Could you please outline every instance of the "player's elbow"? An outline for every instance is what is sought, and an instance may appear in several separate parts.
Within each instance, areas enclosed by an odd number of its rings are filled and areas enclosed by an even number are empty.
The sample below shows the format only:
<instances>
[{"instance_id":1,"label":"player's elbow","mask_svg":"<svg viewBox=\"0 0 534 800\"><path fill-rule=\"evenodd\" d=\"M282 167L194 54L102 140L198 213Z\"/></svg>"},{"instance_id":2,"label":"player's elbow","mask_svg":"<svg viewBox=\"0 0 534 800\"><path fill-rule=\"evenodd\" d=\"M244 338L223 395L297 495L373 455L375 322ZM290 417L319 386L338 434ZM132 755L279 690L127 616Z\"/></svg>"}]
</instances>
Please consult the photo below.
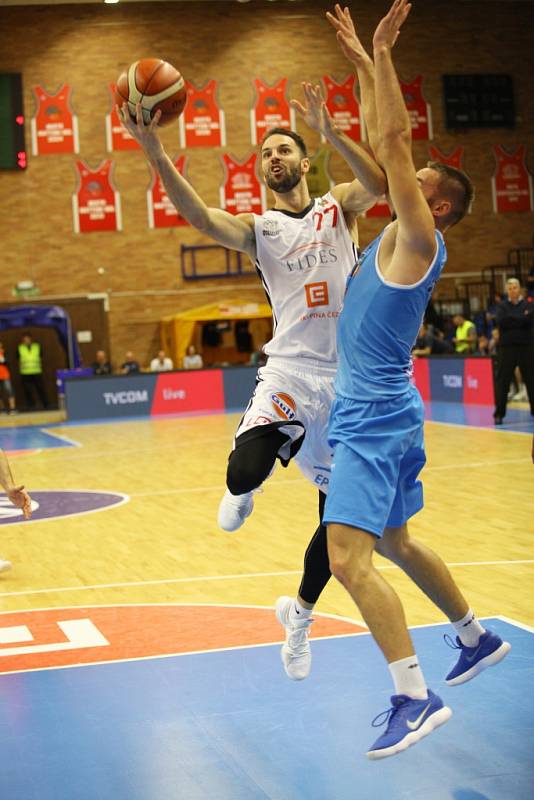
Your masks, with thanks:
<instances>
[{"instance_id":1,"label":"player's elbow","mask_svg":"<svg viewBox=\"0 0 534 800\"><path fill-rule=\"evenodd\" d=\"M383 196L388 192L388 184L386 175L383 169L379 168L375 173L372 188L372 193L376 199Z\"/></svg>"},{"instance_id":2,"label":"player's elbow","mask_svg":"<svg viewBox=\"0 0 534 800\"><path fill-rule=\"evenodd\" d=\"M207 209L199 209L188 215L188 220L191 225L200 232L206 235L211 235L212 223Z\"/></svg>"}]
</instances>

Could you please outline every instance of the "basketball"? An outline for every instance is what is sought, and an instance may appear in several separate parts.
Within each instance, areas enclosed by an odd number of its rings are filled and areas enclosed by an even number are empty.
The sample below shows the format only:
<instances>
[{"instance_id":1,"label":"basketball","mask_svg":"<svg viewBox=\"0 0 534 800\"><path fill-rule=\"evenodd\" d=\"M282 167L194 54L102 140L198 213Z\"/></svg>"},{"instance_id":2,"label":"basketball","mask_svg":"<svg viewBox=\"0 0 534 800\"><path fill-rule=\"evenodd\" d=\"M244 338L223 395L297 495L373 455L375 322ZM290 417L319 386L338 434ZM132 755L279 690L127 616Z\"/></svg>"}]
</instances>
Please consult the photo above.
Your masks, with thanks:
<instances>
[{"instance_id":1,"label":"basketball","mask_svg":"<svg viewBox=\"0 0 534 800\"><path fill-rule=\"evenodd\" d=\"M118 77L115 93L115 101L120 108L126 100L129 112L134 120L136 116L135 103L141 103L144 123L148 124L158 109L161 113L159 125L167 125L179 117L183 110L186 102L187 96L184 79L179 71L169 63L160 59L146 58L133 63Z\"/></svg>"}]
</instances>

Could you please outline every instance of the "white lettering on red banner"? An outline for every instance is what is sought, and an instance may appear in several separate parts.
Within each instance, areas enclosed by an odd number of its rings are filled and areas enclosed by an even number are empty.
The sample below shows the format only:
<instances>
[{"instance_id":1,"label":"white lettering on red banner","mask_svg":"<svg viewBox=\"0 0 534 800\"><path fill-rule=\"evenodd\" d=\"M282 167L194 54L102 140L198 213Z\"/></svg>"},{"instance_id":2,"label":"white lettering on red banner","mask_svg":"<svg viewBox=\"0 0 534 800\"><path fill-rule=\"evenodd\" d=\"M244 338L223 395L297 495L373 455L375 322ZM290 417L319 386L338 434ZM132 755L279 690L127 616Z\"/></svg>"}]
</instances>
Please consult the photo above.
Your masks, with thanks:
<instances>
[{"instance_id":1,"label":"white lettering on red banner","mask_svg":"<svg viewBox=\"0 0 534 800\"><path fill-rule=\"evenodd\" d=\"M167 194L160 176L151 168L152 178L147 194L148 223L150 228L162 228L189 225L187 220L181 216ZM185 175L185 168L186 156L181 154L173 163L180 174Z\"/></svg>"},{"instance_id":2,"label":"white lettering on red banner","mask_svg":"<svg viewBox=\"0 0 534 800\"><path fill-rule=\"evenodd\" d=\"M113 164L111 159L103 162L94 172L82 161L74 162L78 173L78 189L72 197L74 224L75 233L86 233L100 231L109 231L122 230L122 226L120 196L113 186L111 179Z\"/></svg>"},{"instance_id":3,"label":"white lettering on red banner","mask_svg":"<svg viewBox=\"0 0 534 800\"><path fill-rule=\"evenodd\" d=\"M354 93L356 77L352 74L342 83L338 83L332 78L328 76L323 77L326 94L326 105L329 112L338 127L350 138L356 141L360 141L365 138L364 125L359 104Z\"/></svg>"},{"instance_id":4,"label":"white lettering on red banner","mask_svg":"<svg viewBox=\"0 0 534 800\"><path fill-rule=\"evenodd\" d=\"M220 203L222 208L233 214L246 213L253 213L262 214L266 207L266 194L264 185L259 181L256 171L257 153L253 153L248 159L242 162L235 160L228 154L223 154L222 158L225 169L225 180L220 189Z\"/></svg>"},{"instance_id":5,"label":"white lettering on red banner","mask_svg":"<svg viewBox=\"0 0 534 800\"><path fill-rule=\"evenodd\" d=\"M406 106L410 117L412 130L412 139L417 140L429 140L433 139L432 115L431 107L424 98L422 91L423 76L419 75L410 83L399 81Z\"/></svg>"},{"instance_id":6,"label":"white lettering on red banner","mask_svg":"<svg viewBox=\"0 0 534 800\"><path fill-rule=\"evenodd\" d=\"M524 145L519 145L511 154L502 145L495 145L493 149L497 164L497 168L492 180L493 208L496 213L523 212L533 211L533 200L532 179L526 165L526 149Z\"/></svg>"},{"instance_id":7,"label":"white lettering on red banner","mask_svg":"<svg viewBox=\"0 0 534 800\"><path fill-rule=\"evenodd\" d=\"M122 125L117 112L115 104L115 84L111 83L109 87L112 99L112 104L110 113L106 114L106 143L108 152L118 151L139 150L140 146L127 130Z\"/></svg>"},{"instance_id":8,"label":"white lettering on red banner","mask_svg":"<svg viewBox=\"0 0 534 800\"><path fill-rule=\"evenodd\" d=\"M37 111L31 121L32 151L33 155L65 153L79 153L78 123L77 118L73 113L70 106L71 87L65 84L54 94L50 94L40 86L36 86L33 90L37 104Z\"/></svg>"},{"instance_id":9,"label":"white lettering on red banner","mask_svg":"<svg viewBox=\"0 0 534 800\"><path fill-rule=\"evenodd\" d=\"M256 145L261 142L267 130L274 127L281 127L296 130L295 112L287 100L286 95L287 78L283 78L273 86L266 85L259 78L253 81L256 92L256 101L250 113L251 137L252 144Z\"/></svg>"},{"instance_id":10,"label":"white lettering on red banner","mask_svg":"<svg viewBox=\"0 0 534 800\"><path fill-rule=\"evenodd\" d=\"M214 147L226 145L225 115L223 110L219 108L216 97L217 91L217 81L211 79L203 88L198 88L190 82L186 81L187 95L187 102L184 110L179 119L180 141L182 147Z\"/></svg>"}]
</instances>

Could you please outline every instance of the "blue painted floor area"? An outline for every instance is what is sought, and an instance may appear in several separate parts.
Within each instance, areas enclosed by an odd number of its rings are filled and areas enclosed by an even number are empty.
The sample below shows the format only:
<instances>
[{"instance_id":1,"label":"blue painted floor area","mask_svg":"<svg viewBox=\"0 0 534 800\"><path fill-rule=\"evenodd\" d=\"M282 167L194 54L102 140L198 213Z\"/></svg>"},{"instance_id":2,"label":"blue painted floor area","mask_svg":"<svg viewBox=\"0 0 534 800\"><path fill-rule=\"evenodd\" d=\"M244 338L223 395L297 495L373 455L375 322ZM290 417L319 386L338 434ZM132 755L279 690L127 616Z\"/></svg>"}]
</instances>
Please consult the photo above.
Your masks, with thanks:
<instances>
[{"instance_id":1,"label":"blue painted floor area","mask_svg":"<svg viewBox=\"0 0 534 800\"><path fill-rule=\"evenodd\" d=\"M278 645L129 662L5 675L0 677L0 756L1 796L13 800L301 800L532 800L534 766L532 761L534 634L496 618L490 625L513 644L506 660L462 687L447 687L442 680L455 656L441 640L449 625L413 629L413 635L429 685L454 709L451 721L402 755L370 763L363 754L380 732L370 727L371 720L389 705L390 675L370 635L314 641L312 675L304 682L290 682L282 671Z\"/></svg>"},{"instance_id":2,"label":"blue painted floor area","mask_svg":"<svg viewBox=\"0 0 534 800\"><path fill-rule=\"evenodd\" d=\"M77 446L72 442L66 441L48 432L41 427L35 426L14 426L11 428L7 428L0 427L0 448L6 451L13 451L43 449L63 447L70 447Z\"/></svg>"},{"instance_id":3,"label":"blue painted floor area","mask_svg":"<svg viewBox=\"0 0 534 800\"><path fill-rule=\"evenodd\" d=\"M494 410L493 406L473 405L465 405L460 403L444 402L425 402L425 420L474 427L490 428L497 431L511 431L525 433L534 433L534 419L527 404L520 408L509 405L502 426L495 426L493 416Z\"/></svg>"}]
</instances>

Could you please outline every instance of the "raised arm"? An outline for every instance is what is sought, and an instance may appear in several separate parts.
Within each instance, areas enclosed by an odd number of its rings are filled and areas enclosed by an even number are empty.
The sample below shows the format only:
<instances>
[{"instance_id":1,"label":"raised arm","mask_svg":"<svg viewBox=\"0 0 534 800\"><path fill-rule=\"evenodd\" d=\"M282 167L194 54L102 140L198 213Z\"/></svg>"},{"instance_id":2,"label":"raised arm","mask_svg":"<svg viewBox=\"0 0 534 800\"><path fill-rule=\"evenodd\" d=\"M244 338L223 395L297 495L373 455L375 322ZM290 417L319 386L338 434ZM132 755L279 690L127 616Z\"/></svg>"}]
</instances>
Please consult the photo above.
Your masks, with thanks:
<instances>
[{"instance_id":1,"label":"raised arm","mask_svg":"<svg viewBox=\"0 0 534 800\"><path fill-rule=\"evenodd\" d=\"M400 29L412 6L407 0L395 0L388 13L380 22L375 32L373 40L375 72L375 89L378 135L378 158L386 172L390 196L398 221L394 258L401 272L406 271L416 280L424 274L436 250L434 219L419 184L411 153L411 124L391 57L391 51L399 34Z\"/></svg>"},{"instance_id":2,"label":"raised arm","mask_svg":"<svg viewBox=\"0 0 534 800\"><path fill-rule=\"evenodd\" d=\"M291 100L291 104L309 127L323 134L327 141L336 149L349 165L356 179L350 183L339 184L333 190L333 194L345 211L361 212L375 204L377 198L386 192L386 180L384 172L370 155L336 126L329 113L325 103L323 93L320 86L313 87L309 82L302 83L306 106L295 100Z\"/></svg>"},{"instance_id":3,"label":"raised arm","mask_svg":"<svg viewBox=\"0 0 534 800\"><path fill-rule=\"evenodd\" d=\"M327 12L326 17L336 32L336 37L343 53L356 69L360 91L360 99L369 143L376 158L378 142L375 95L375 88L374 65L370 56L364 48L357 34L349 9L336 4L334 10L334 14Z\"/></svg>"},{"instance_id":4,"label":"raised arm","mask_svg":"<svg viewBox=\"0 0 534 800\"><path fill-rule=\"evenodd\" d=\"M158 173L169 197L181 215L187 219L193 227L209 236L223 246L246 253L254 260L256 255L253 219L252 214L246 214L234 216L221 209L208 207L185 178L178 171L164 149L157 132L157 126L162 113L157 112L149 124L144 124L140 103L136 107L136 122L131 118L126 102L118 111L122 124L142 148L146 157Z\"/></svg>"}]
</instances>

